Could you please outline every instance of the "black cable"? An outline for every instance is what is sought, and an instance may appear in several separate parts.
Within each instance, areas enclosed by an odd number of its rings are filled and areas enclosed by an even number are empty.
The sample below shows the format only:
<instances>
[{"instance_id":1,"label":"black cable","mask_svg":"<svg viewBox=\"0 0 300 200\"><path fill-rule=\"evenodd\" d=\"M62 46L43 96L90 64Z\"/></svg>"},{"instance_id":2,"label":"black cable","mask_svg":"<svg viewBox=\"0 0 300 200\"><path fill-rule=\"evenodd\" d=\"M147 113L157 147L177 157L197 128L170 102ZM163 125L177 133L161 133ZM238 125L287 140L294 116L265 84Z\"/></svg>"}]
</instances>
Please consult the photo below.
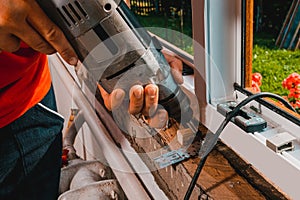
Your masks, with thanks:
<instances>
[{"instance_id":1,"label":"black cable","mask_svg":"<svg viewBox=\"0 0 300 200\"><path fill-rule=\"evenodd\" d=\"M210 153L217 142L219 136L228 123L230 122L232 118L236 116L239 112L241 108L250 102L256 99L266 97L270 97L276 99L280 101L289 109L295 112L296 112L294 108L284 99L280 96L272 93L265 92L261 92L250 96L245 99L238 104L233 110L226 115L226 117L219 127L215 134L211 144L207 150L206 149L204 153L200 159L201 159L195 172L188 189L185 195L184 200L189 200L196 183L204 165L209 154Z\"/></svg>"},{"instance_id":2,"label":"black cable","mask_svg":"<svg viewBox=\"0 0 300 200\"><path fill-rule=\"evenodd\" d=\"M205 163L208 156L210 152L213 148L214 145L212 145L211 150L210 148L207 152L209 153L204 154L204 156L199 159L201 159L195 172L188 189L185 195L184 200L186 200L190 199L190 197L195 186L199 176ZM225 119L219 127L215 134L220 134L223 130L230 120L232 118L226 117ZM219 137L216 137L216 141L217 139Z\"/></svg>"},{"instance_id":3,"label":"black cable","mask_svg":"<svg viewBox=\"0 0 300 200\"><path fill-rule=\"evenodd\" d=\"M239 112L240 108L249 103L249 102L258 98L262 98L267 97L273 98L277 100L278 100L284 104L284 106L293 111L296 112L296 110L288 103L290 102L288 102L280 96L272 93L266 92L262 92L260 93L254 94L248 97L237 105L238 106L234 107L239 109L235 112ZM233 112L235 109L232 111Z\"/></svg>"},{"instance_id":4,"label":"black cable","mask_svg":"<svg viewBox=\"0 0 300 200\"><path fill-rule=\"evenodd\" d=\"M290 112L288 112L270 102L263 99L257 99L256 101L267 108L280 115L288 120L293 123L299 126L300 126L300 121L298 117L294 114ZM242 87L236 83L234 83L234 89L246 95L246 96L250 96L254 94L250 92Z\"/></svg>"}]
</instances>

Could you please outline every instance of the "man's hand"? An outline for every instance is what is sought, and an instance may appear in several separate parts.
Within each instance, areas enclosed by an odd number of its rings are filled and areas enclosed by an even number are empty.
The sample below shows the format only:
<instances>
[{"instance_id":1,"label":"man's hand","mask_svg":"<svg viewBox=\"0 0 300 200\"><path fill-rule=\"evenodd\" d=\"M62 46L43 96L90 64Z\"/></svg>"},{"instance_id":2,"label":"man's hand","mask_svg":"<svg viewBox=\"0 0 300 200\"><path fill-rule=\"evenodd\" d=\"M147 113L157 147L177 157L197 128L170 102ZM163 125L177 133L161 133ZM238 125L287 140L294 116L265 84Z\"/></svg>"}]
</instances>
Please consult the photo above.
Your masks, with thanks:
<instances>
[{"instance_id":1,"label":"man's hand","mask_svg":"<svg viewBox=\"0 0 300 200\"><path fill-rule=\"evenodd\" d=\"M158 99L159 89L155 84L150 84L144 87L140 85L136 85L132 86L129 92L129 96L130 100L128 110L129 114L135 115L140 113L144 115L149 125L154 128L161 128L165 127L168 121L168 115L167 111L162 108L158 108ZM108 110L112 110L119 107L122 103L125 96L125 92L121 89L116 89L109 95L99 84L98 86L104 101L105 106ZM170 55L166 52L162 52L170 65L172 74L175 80L179 84L183 84L182 71L183 66L182 63L179 59L174 56Z\"/></svg>"},{"instance_id":2,"label":"man's hand","mask_svg":"<svg viewBox=\"0 0 300 200\"><path fill-rule=\"evenodd\" d=\"M24 42L32 48L37 51L47 54L51 54L57 52L61 55L63 59L69 63L69 64L74 65L77 63L77 57L75 52L65 37L63 33L45 14L39 6L35 0L0 0L1 9L0 14L0 50L2 51L13 52L18 50L20 46L20 41Z\"/></svg>"}]
</instances>

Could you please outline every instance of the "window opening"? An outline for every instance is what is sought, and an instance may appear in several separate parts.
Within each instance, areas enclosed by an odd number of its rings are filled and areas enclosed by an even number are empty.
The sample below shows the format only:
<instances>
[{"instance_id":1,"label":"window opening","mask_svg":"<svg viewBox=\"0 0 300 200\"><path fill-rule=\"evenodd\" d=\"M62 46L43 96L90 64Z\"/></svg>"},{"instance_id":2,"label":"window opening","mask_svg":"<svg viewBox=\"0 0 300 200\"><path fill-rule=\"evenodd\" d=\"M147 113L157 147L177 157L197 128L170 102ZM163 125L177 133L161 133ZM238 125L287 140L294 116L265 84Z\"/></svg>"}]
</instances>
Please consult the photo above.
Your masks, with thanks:
<instances>
[{"instance_id":1,"label":"window opening","mask_svg":"<svg viewBox=\"0 0 300 200\"><path fill-rule=\"evenodd\" d=\"M280 0L243 0L243 43L244 47L243 49L242 64L244 67L242 74L243 74L242 86L252 93L263 92L271 92L284 97L297 111L300 115L300 52L299 48L300 42L299 38L300 32L300 13L299 0L288 0L284 1ZM280 107L280 103L274 102L275 105Z\"/></svg>"},{"instance_id":2,"label":"window opening","mask_svg":"<svg viewBox=\"0 0 300 200\"><path fill-rule=\"evenodd\" d=\"M191 0L174 0L170 1L164 0L130 0L130 5L131 9L134 13L140 22L146 29L160 37L165 40L182 49L193 56L192 27L192 21Z\"/></svg>"}]
</instances>

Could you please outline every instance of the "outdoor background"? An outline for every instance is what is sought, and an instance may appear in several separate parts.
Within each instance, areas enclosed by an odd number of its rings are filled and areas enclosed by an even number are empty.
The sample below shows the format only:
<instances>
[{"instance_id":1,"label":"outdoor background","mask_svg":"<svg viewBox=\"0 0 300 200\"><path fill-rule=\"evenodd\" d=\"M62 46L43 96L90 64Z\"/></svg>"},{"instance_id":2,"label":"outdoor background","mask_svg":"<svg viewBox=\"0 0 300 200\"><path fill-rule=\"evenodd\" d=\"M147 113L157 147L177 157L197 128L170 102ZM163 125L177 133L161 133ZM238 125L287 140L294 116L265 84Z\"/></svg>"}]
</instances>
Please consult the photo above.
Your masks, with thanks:
<instances>
[{"instance_id":1,"label":"outdoor background","mask_svg":"<svg viewBox=\"0 0 300 200\"><path fill-rule=\"evenodd\" d=\"M253 21L254 33L253 56L253 73L257 72L261 74L262 78L260 90L271 92L287 97L291 94L291 90L284 88L282 82L292 73L300 73L300 53L299 49L289 49L285 47L280 48L276 41L279 36L292 4L296 2L299 4L299 0L254 0L254 17ZM188 37L192 37L191 0L130 0L132 10L136 15L143 26L148 27L161 27L167 29L160 29L160 31L154 33L181 48L193 55L193 50L191 41L184 38L176 38L169 30L175 30L182 33ZM289 99L298 110L300 106L300 75L296 82L296 89L299 88L295 97ZM298 20L294 21L294 26L299 26L299 21L300 11L298 6L297 14ZM299 41L299 29L296 40ZM298 103L298 108L296 105L296 100Z\"/></svg>"}]
</instances>

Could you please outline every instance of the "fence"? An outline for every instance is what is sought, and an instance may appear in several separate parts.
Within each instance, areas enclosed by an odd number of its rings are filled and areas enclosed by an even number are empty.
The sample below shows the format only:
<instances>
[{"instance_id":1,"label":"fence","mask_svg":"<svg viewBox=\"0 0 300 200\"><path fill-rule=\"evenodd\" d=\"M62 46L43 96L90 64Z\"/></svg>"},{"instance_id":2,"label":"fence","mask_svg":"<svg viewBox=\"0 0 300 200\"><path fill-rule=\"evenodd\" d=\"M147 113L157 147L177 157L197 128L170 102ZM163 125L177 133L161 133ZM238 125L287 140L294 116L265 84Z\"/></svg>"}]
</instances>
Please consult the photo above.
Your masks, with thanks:
<instances>
[{"instance_id":1,"label":"fence","mask_svg":"<svg viewBox=\"0 0 300 200\"><path fill-rule=\"evenodd\" d=\"M276 45L277 45L281 48L291 49L296 50L300 48L300 5L299 0L294 0L287 15L281 30L278 37L276 41Z\"/></svg>"},{"instance_id":2,"label":"fence","mask_svg":"<svg viewBox=\"0 0 300 200\"><path fill-rule=\"evenodd\" d=\"M150 15L155 14L155 15L159 14L168 16L172 15L172 11L178 11L182 10L184 18L190 18L191 14L191 1L189 0L130 0L131 9L135 14L140 15Z\"/></svg>"},{"instance_id":3,"label":"fence","mask_svg":"<svg viewBox=\"0 0 300 200\"><path fill-rule=\"evenodd\" d=\"M156 13L161 12L160 9L159 2L156 0L130 0L131 9L135 14L140 15L148 15L152 13Z\"/></svg>"},{"instance_id":4,"label":"fence","mask_svg":"<svg viewBox=\"0 0 300 200\"><path fill-rule=\"evenodd\" d=\"M162 38L183 49L192 54L192 42L190 39L192 36L192 27L191 4L191 0L130 0L131 9L135 14L139 16L143 16L143 20L146 24L141 23L145 26L148 26L147 21L151 24L151 27L162 28L164 29L160 29L150 30L155 34L156 34Z\"/></svg>"}]
</instances>

